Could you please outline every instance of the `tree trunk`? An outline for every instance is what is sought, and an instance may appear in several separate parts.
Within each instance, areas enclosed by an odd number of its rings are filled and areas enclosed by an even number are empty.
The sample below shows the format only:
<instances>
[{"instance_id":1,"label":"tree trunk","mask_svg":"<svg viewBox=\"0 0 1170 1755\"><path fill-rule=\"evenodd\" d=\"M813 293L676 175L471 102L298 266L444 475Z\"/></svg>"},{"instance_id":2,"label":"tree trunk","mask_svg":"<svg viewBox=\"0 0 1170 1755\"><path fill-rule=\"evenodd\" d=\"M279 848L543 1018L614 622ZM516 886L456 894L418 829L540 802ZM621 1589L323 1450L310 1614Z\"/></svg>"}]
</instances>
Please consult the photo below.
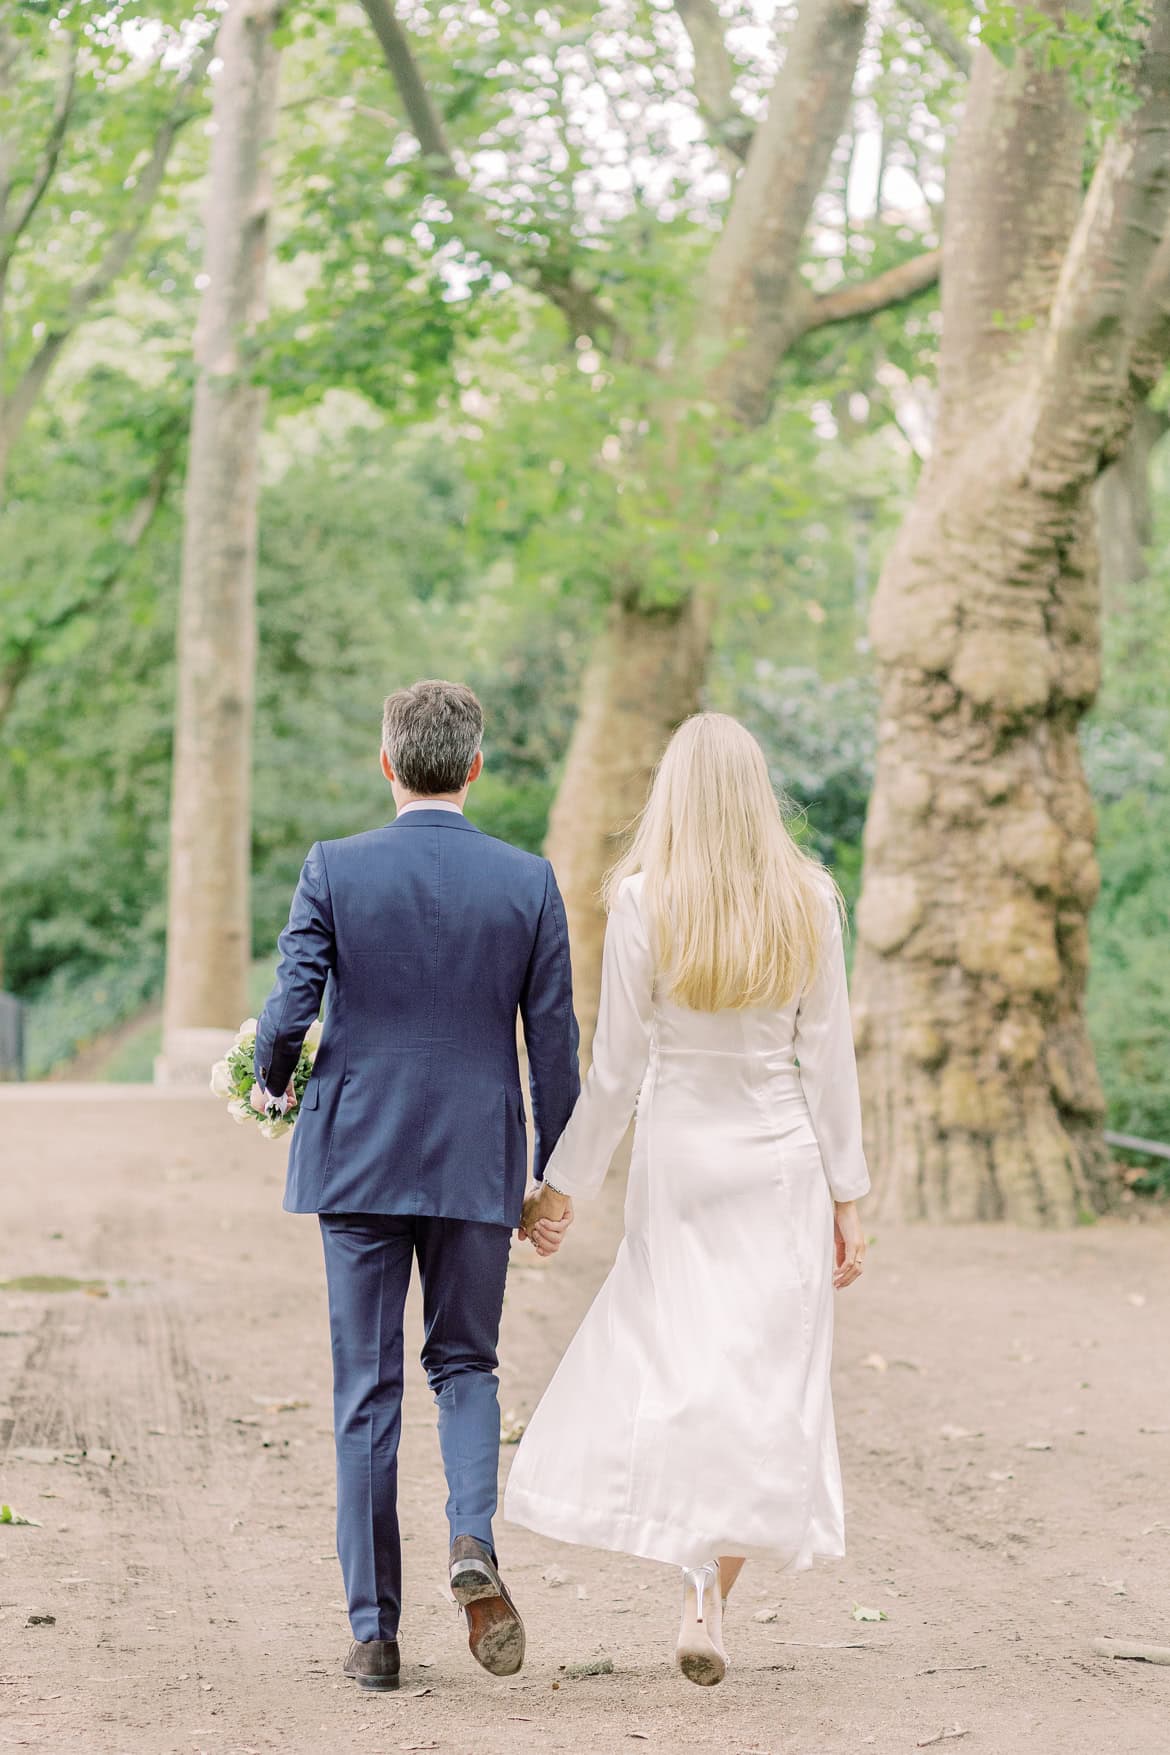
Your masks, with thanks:
<instances>
[{"instance_id":1,"label":"tree trunk","mask_svg":"<svg viewBox=\"0 0 1170 1755\"><path fill-rule=\"evenodd\" d=\"M866 838L853 993L869 1152L881 1208L911 1218L1062 1223L1103 1205L1102 1097L1082 1010L1088 958L1087 915L1097 891L1093 809L1080 763L1076 727L1097 686L1096 566L1087 489L1067 504L1045 502L971 460L931 472L881 580L871 625L882 669L879 747ZM945 660L940 627L946 610L978 624L978 636ZM921 613L927 596L940 613L937 621Z\"/></svg>"},{"instance_id":2,"label":"tree trunk","mask_svg":"<svg viewBox=\"0 0 1170 1755\"><path fill-rule=\"evenodd\" d=\"M804 0L787 40L784 66L770 95L767 117L755 130L724 226L711 251L694 333L674 395L664 399L662 425L678 430L689 390L700 384L723 429L757 426L769 417L777 371L786 352L813 322L813 299L799 270L804 232L850 108L854 74L866 27L866 0ZM709 650L710 580L680 579L678 604L671 612L640 604L636 586L613 611L587 667L579 723L569 749L546 847L564 887L574 962L576 1004L584 1041L589 1042L596 1017L604 920L599 903L600 883L620 844L621 833L642 808L650 775L673 728L698 708ZM709 473L684 505L673 488L672 445L663 446L658 499L694 532L693 551L699 554L718 511L727 447L716 441Z\"/></svg>"},{"instance_id":3,"label":"tree trunk","mask_svg":"<svg viewBox=\"0 0 1170 1755\"><path fill-rule=\"evenodd\" d=\"M1102 1094L1084 1019L1089 913L1097 890L1093 810L1079 756L1077 725L1098 689L1099 569L1093 525L1093 481L1124 441L1137 374L1135 319L1168 217L1164 143L1170 120L1170 5L1160 0L1138 85L1142 102L1103 150L1087 199L1080 194L1084 118L1056 72L1044 72L1021 54L1009 70L980 47L948 189L938 445L876 591L870 624L881 689L875 784L867 823L853 995L870 1160L879 1207L913 1218L1067 1224L1107 1203Z\"/></svg>"},{"instance_id":4,"label":"tree trunk","mask_svg":"<svg viewBox=\"0 0 1170 1755\"><path fill-rule=\"evenodd\" d=\"M268 156L274 124L278 61L274 32L280 8L270 0L234 0L221 29L219 49L223 62L213 101L214 133L205 253L207 280L195 340L196 380L187 483L180 605L163 1052L155 1075L164 1083L203 1078L220 1033L236 1028L247 1010L251 934L249 900L251 738L254 690L258 459L265 393L249 380L249 337L263 314L270 203Z\"/></svg>"},{"instance_id":5,"label":"tree trunk","mask_svg":"<svg viewBox=\"0 0 1170 1755\"><path fill-rule=\"evenodd\" d=\"M614 605L587 667L580 708L550 824L546 851L556 870L570 924L575 1004L587 1053L597 1011L605 920L600 898L601 878L619 854L624 834L644 804L650 776L673 729L697 707L709 648L708 618L696 598L672 609L654 612L623 604Z\"/></svg>"},{"instance_id":6,"label":"tree trunk","mask_svg":"<svg viewBox=\"0 0 1170 1755\"><path fill-rule=\"evenodd\" d=\"M1147 552L1153 540L1153 518L1150 490L1151 453L1167 429L1167 417L1144 402L1137 409L1129 439L1117 461L1103 473L1096 487L1095 500L1101 558L1102 610L1104 615L1124 614L1129 607L1129 588L1148 576Z\"/></svg>"}]
</instances>

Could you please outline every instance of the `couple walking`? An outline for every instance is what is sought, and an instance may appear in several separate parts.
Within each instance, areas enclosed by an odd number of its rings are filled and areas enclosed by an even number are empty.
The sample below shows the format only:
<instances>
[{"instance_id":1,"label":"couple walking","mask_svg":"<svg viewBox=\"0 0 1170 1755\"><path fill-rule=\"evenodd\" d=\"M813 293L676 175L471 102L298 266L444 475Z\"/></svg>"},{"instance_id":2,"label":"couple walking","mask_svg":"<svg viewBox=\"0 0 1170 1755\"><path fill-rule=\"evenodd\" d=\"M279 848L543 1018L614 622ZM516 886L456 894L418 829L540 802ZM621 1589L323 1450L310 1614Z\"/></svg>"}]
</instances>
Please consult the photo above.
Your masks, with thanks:
<instances>
[{"instance_id":1,"label":"couple walking","mask_svg":"<svg viewBox=\"0 0 1170 1755\"><path fill-rule=\"evenodd\" d=\"M275 984L256 1031L256 1106L284 1092L324 996L326 1028L290 1147L285 1209L320 1215L333 1350L339 1551L354 1641L344 1671L368 1688L398 1686L401 1559L396 1497L403 1375L403 1310L414 1258L419 1263L426 1331L422 1358L435 1399L449 1498L451 1592L465 1613L471 1652L492 1675L513 1675L524 1661L524 1625L500 1573L493 1532L498 1470L497 1338L513 1226L545 1256L561 1247L577 1198L594 1195L637 1107L623 1240L613 1268L533 1416L513 1462L504 1505L508 1519L549 1536L659 1560L682 1568L683 1613L676 1658L685 1676L707 1686L725 1675L722 1606L747 1556L790 1571L843 1552L843 1505L829 1385L833 1292L859 1275L865 1248L855 1203L867 1190L837 894L830 878L787 835L758 744L732 718L700 713L668 745L631 849L610 877L601 1002L590 1070L580 1085L564 910L550 863L477 831L462 810L481 768L482 709L466 687L423 681L386 701L381 760L398 812L387 828L312 847L294 897ZM527 1151L516 1040L517 1011L523 1021L532 1096L535 1186L525 1200Z\"/></svg>"}]
</instances>

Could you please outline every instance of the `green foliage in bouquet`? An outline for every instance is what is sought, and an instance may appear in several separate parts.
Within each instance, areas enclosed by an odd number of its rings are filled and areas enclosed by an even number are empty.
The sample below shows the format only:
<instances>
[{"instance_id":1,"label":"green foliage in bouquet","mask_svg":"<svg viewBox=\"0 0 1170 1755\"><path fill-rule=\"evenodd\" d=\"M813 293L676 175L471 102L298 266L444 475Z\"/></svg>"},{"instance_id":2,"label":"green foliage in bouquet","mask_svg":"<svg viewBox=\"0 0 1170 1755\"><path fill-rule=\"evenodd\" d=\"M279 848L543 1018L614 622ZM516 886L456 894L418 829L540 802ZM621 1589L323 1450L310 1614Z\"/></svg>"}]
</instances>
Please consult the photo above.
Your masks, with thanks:
<instances>
[{"instance_id":1,"label":"green foliage in bouquet","mask_svg":"<svg viewBox=\"0 0 1170 1755\"><path fill-rule=\"evenodd\" d=\"M273 1118L252 1107L251 1094L255 1079L254 1061L257 1019L249 1019L244 1022L226 1056L212 1067L211 1088L214 1094L228 1098L228 1112L237 1123L255 1122L267 1138L278 1138L293 1126L313 1069L322 1029L319 1020L312 1025L295 1068L292 1082L297 1104L286 1116Z\"/></svg>"}]
</instances>

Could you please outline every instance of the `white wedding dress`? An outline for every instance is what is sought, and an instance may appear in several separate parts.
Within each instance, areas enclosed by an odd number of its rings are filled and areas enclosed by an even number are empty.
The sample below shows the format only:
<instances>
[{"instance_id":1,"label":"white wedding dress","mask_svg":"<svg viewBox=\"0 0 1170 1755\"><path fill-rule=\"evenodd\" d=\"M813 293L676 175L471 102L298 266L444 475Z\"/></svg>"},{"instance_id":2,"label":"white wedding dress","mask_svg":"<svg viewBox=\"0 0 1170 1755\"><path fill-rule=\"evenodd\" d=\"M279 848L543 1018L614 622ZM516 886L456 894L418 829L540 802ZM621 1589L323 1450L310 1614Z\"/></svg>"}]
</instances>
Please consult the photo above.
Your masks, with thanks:
<instances>
[{"instance_id":1,"label":"white wedding dress","mask_svg":"<svg viewBox=\"0 0 1170 1755\"><path fill-rule=\"evenodd\" d=\"M571 1343L516 1452L505 1496L506 1518L553 1538L697 1567L717 1555L768 1555L792 1571L843 1552L843 1503L831 1395L833 1199L856 1199L868 1190L840 926L833 907L816 977L804 993L781 1010L698 1013L671 1002L662 992L640 903L643 879L635 875L621 886L607 929L599 1020L583 1093L545 1172L552 1185L576 1197L595 1195L638 1102L622 1242L611 1272Z\"/></svg>"}]
</instances>

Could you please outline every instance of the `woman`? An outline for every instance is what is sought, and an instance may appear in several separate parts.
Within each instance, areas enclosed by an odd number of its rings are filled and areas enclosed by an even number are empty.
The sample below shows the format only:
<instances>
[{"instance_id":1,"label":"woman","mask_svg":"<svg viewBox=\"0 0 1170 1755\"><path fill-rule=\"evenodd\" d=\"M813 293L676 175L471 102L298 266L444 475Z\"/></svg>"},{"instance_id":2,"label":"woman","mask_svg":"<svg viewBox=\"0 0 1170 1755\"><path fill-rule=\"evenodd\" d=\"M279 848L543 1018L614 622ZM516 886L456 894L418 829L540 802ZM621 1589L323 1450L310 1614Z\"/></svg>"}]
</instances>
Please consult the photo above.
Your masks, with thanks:
<instances>
[{"instance_id":1,"label":"woman","mask_svg":"<svg viewBox=\"0 0 1170 1755\"><path fill-rule=\"evenodd\" d=\"M630 851L606 883L610 911L592 1064L577 1106L525 1212L524 1229L544 1254L556 1249L571 1213L570 1198L596 1194L638 1101L622 1242L614 1266L532 1418L514 1461L504 1503L508 1519L553 1537L673 1563L683 1569L683 1617L676 1658L687 1678L707 1686L723 1680L722 1605L746 1557L759 1554L793 1571L844 1553L842 1493L830 1395L832 1288L850 1285L861 1272L865 1244L855 1203L868 1189L845 976L839 896L828 874L796 846L785 828L759 744L731 717L705 712L684 723L666 750Z\"/></svg>"}]
</instances>

